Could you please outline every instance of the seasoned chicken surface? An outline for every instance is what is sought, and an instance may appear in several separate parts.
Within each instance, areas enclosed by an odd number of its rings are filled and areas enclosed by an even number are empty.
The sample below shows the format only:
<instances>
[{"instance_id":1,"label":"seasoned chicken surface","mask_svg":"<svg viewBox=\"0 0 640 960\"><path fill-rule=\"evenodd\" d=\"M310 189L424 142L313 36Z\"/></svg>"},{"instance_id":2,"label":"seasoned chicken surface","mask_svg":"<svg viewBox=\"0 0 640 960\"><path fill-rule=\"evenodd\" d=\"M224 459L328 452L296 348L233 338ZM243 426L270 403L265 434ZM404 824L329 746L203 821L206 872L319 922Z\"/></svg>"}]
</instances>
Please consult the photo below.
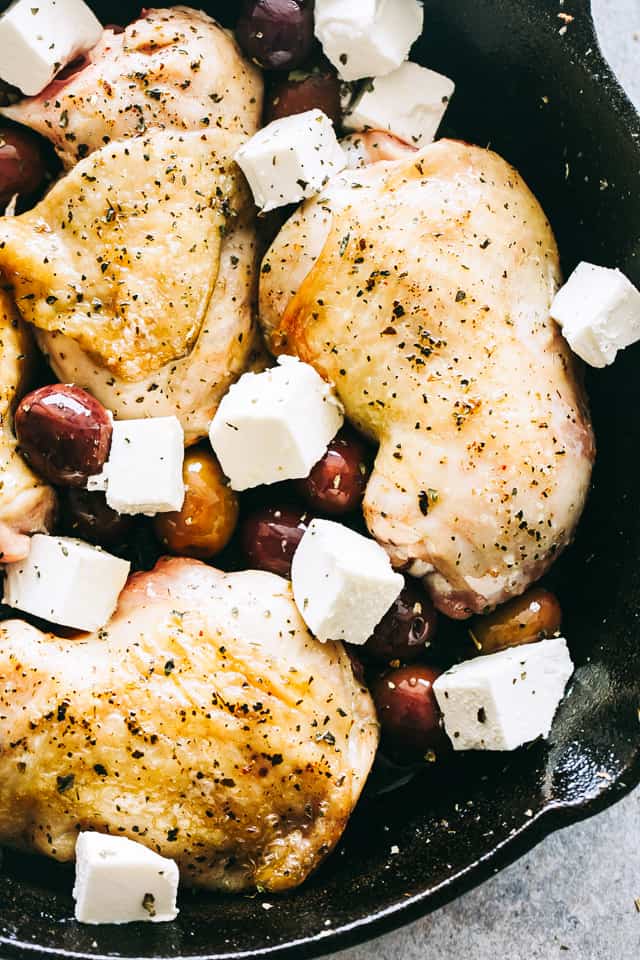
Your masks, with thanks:
<instances>
[{"instance_id":1,"label":"seasoned chicken surface","mask_svg":"<svg viewBox=\"0 0 640 960\"><path fill-rule=\"evenodd\" d=\"M335 383L349 418L380 445L363 507L371 534L386 547L395 565L423 577L440 610L461 619L520 593L547 568L572 537L585 502L594 454L593 433L575 362L548 311L560 279L557 243L541 208L516 171L493 152L457 142L441 141L392 163L379 162L337 178L287 222L265 258L261 275L260 314L271 349L298 355Z\"/></svg>"},{"instance_id":2,"label":"seasoned chicken surface","mask_svg":"<svg viewBox=\"0 0 640 960\"><path fill-rule=\"evenodd\" d=\"M36 477L16 450L16 441L12 430L13 410L24 389L33 346L29 333L20 320L12 299L6 291L0 289L0 563L22 559L27 556L29 548L28 534L47 531L53 522L55 510L55 496L53 490Z\"/></svg>"},{"instance_id":3,"label":"seasoned chicken surface","mask_svg":"<svg viewBox=\"0 0 640 960\"><path fill-rule=\"evenodd\" d=\"M385 131L369 130L361 133L355 133L345 136L340 142L347 155L349 167L354 169L381 161L399 160L417 152L417 148L404 142L392 134Z\"/></svg>"},{"instance_id":4,"label":"seasoned chicken surface","mask_svg":"<svg viewBox=\"0 0 640 960\"><path fill-rule=\"evenodd\" d=\"M182 131L219 128L249 137L257 130L261 119L263 87L260 71L242 57L233 37L204 13L183 6L169 9L150 9L120 34L107 27L99 43L87 56L86 62L75 72L66 71L39 95L2 110L4 115L30 127L51 140L65 167L69 169L79 160L110 141L136 136L154 128Z\"/></svg>"},{"instance_id":5,"label":"seasoned chicken surface","mask_svg":"<svg viewBox=\"0 0 640 960\"><path fill-rule=\"evenodd\" d=\"M253 318L255 243L250 196L232 156L241 139L237 134L215 131L182 133L155 131L146 136L111 143L87 157L53 187L42 202L21 217L0 219L0 268L13 288L23 317L38 329L38 341L61 380L85 386L120 418L176 414L182 421L189 443L204 435L219 400L233 380L251 363L257 346Z\"/></svg>"},{"instance_id":6,"label":"seasoned chicken surface","mask_svg":"<svg viewBox=\"0 0 640 960\"><path fill-rule=\"evenodd\" d=\"M235 166L229 156L214 151L215 144L199 133L176 134L158 133L153 136L114 143L91 155L58 183L37 207L18 218L5 218L0 225L1 265L12 283L24 317L40 330L67 335L109 370L125 380L136 380L187 354L199 331L217 278L222 230L226 229L234 196L240 191L234 182Z\"/></svg>"},{"instance_id":7,"label":"seasoned chicken surface","mask_svg":"<svg viewBox=\"0 0 640 960\"><path fill-rule=\"evenodd\" d=\"M14 224L0 220L0 233L7 242L2 268L30 300L19 300L23 314L38 328L37 339L59 379L85 386L121 419L176 414L184 426L187 444L204 436L221 397L240 374L264 362L255 323L256 243L252 200L231 159L241 142L256 132L261 121L263 84L261 72L243 58L232 36L205 14L185 7L148 10L121 34L108 28L82 68L57 80L39 96L5 109L5 114L50 138L67 169L79 164L33 212ZM169 148L178 156L156 169ZM151 159L144 144L153 144Z\"/></svg>"},{"instance_id":8,"label":"seasoned chicken surface","mask_svg":"<svg viewBox=\"0 0 640 960\"><path fill-rule=\"evenodd\" d=\"M111 623L96 635L64 640L15 619L0 625L0 841L67 861L73 859L77 832L86 829L127 836L177 860L185 883L236 892L257 886L279 891L300 884L335 845L361 792L377 747L378 729L370 696L355 680L349 659L341 644L320 644L309 634L295 606L288 581L264 572L222 573L195 560L161 560L154 571L131 578Z\"/></svg>"}]
</instances>

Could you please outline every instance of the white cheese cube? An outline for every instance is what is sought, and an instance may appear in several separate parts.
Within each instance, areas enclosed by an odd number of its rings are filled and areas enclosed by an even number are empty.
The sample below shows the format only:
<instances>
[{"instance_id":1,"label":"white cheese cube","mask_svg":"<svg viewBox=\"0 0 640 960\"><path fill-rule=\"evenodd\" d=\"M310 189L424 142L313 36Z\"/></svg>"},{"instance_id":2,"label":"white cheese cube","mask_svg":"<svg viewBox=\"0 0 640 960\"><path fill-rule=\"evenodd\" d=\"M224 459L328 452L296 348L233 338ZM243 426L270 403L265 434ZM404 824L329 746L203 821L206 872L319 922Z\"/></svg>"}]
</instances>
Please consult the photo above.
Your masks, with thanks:
<instances>
[{"instance_id":1,"label":"white cheese cube","mask_svg":"<svg viewBox=\"0 0 640 960\"><path fill-rule=\"evenodd\" d=\"M245 373L223 398L210 427L210 442L233 489L239 491L284 480L304 478L323 455L343 422L343 409L332 387L309 365L293 357L279 357L279 365L258 374Z\"/></svg>"},{"instance_id":2,"label":"white cheese cube","mask_svg":"<svg viewBox=\"0 0 640 960\"><path fill-rule=\"evenodd\" d=\"M178 913L176 902L180 871L174 860L162 857L142 844L123 837L116 837L93 832L80 832L76 846L76 878L73 892L76 920L88 924L120 924L138 921L162 922L174 920Z\"/></svg>"},{"instance_id":3,"label":"white cheese cube","mask_svg":"<svg viewBox=\"0 0 640 960\"><path fill-rule=\"evenodd\" d=\"M315 33L323 48L325 54L335 67L342 79L349 81L385 75L396 69L408 57L411 46L421 33L423 24L423 12L422 3L414 0L315 0Z\"/></svg>"},{"instance_id":4,"label":"white cheese cube","mask_svg":"<svg viewBox=\"0 0 640 960\"><path fill-rule=\"evenodd\" d=\"M7 564L3 603L55 623L80 630L95 631L104 626L114 611L121 591L128 577L130 566L128 562L77 539L36 534L32 537L29 556L24 560Z\"/></svg>"},{"instance_id":5,"label":"white cheese cube","mask_svg":"<svg viewBox=\"0 0 640 960\"><path fill-rule=\"evenodd\" d=\"M292 566L292 583L295 602L308 627L320 641L338 640L360 645L364 644L398 596L404 585L404 578L393 570L389 559L383 548L373 540L359 534L336 522L314 519L309 525L294 555Z\"/></svg>"},{"instance_id":6,"label":"white cheese cube","mask_svg":"<svg viewBox=\"0 0 640 960\"><path fill-rule=\"evenodd\" d=\"M0 16L0 78L17 87L25 94L31 96L39 94L62 68L81 54L95 46L102 34L102 26L88 6L81 0L17 0Z\"/></svg>"},{"instance_id":7,"label":"white cheese cube","mask_svg":"<svg viewBox=\"0 0 640 960\"><path fill-rule=\"evenodd\" d=\"M108 505L121 514L144 514L150 516L160 513L180 510L183 504L185 492L182 472L184 456L184 434L181 424L175 416L114 422L110 455L102 473L90 485L90 489L100 489L106 481L106 497Z\"/></svg>"},{"instance_id":8,"label":"white cheese cube","mask_svg":"<svg viewBox=\"0 0 640 960\"><path fill-rule=\"evenodd\" d=\"M332 176L342 171L346 165L346 158L338 142L332 123L322 111L316 109L276 120L259 131L236 152L235 159L248 180L257 206L265 212L287 204L296 203L319 192Z\"/></svg>"},{"instance_id":9,"label":"white cheese cube","mask_svg":"<svg viewBox=\"0 0 640 960\"><path fill-rule=\"evenodd\" d=\"M551 306L551 316L560 324L564 336L573 351L589 365L600 368L612 363L618 352L640 339L640 293L621 271L581 262L557 294Z\"/></svg>"},{"instance_id":10,"label":"white cheese cube","mask_svg":"<svg viewBox=\"0 0 640 960\"><path fill-rule=\"evenodd\" d=\"M565 638L552 638L538 642L507 649L455 665L439 677L433 685L434 694L443 715L445 728L455 750L481 749L502 751L514 749L541 736L547 737L557 708L573 669Z\"/></svg>"},{"instance_id":11,"label":"white cheese cube","mask_svg":"<svg viewBox=\"0 0 640 960\"><path fill-rule=\"evenodd\" d=\"M345 118L344 124L346 129L361 131L369 129L388 131L406 142L419 147L427 145L433 141L455 87L454 82L447 77L414 63L406 62L391 74L373 80L366 84L362 92Z\"/></svg>"}]
</instances>

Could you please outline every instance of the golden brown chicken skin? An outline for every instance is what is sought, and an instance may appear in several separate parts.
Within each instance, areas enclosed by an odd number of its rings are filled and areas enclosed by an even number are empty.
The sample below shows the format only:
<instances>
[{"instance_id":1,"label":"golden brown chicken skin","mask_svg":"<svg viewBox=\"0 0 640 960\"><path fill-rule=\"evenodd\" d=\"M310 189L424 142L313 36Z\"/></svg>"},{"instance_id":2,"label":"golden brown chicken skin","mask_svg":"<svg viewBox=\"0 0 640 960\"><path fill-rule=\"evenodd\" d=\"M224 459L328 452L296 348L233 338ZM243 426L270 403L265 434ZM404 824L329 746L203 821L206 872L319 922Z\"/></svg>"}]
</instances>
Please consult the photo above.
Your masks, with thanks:
<instances>
[{"instance_id":1,"label":"golden brown chicken skin","mask_svg":"<svg viewBox=\"0 0 640 960\"><path fill-rule=\"evenodd\" d=\"M23 317L36 328L38 342L61 381L84 386L121 419L174 415L181 419L188 443L204 436L220 399L232 382L253 362L258 348L254 309L256 270L256 242L251 199L232 156L242 138L220 130L180 133L156 130L144 136L110 143L77 164L34 209L18 217L0 217L0 267L13 290Z\"/></svg>"},{"instance_id":2,"label":"golden brown chicken skin","mask_svg":"<svg viewBox=\"0 0 640 960\"><path fill-rule=\"evenodd\" d=\"M0 289L0 562L22 559L28 554L29 544L28 534L48 531L54 519L56 500L53 489L42 481L32 472L18 452L12 428L14 407L25 389L34 348L31 336L20 319L12 298L6 291Z\"/></svg>"},{"instance_id":3,"label":"golden brown chicken skin","mask_svg":"<svg viewBox=\"0 0 640 960\"><path fill-rule=\"evenodd\" d=\"M66 169L110 141L139 136L157 128L176 131L220 129L248 138L255 133L261 121L263 93L262 73L244 58L232 36L202 11L178 6L168 9L148 9L121 33L108 27L80 70L65 78L56 80L40 94L3 109L4 115L37 131L52 142Z\"/></svg>"},{"instance_id":4,"label":"golden brown chicken skin","mask_svg":"<svg viewBox=\"0 0 640 960\"><path fill-rule=\"evenodd\" d=\"M185 883L225 891L289 889L302 882L336 844L364 785L377 746L378 728L370 696L354 678L349 658L340 644L321 644L310 636L293 602L289 582L271 574L254 571L226 575L194 560L162 560L152 572L132 577L110 624L95 635L63 640L15 619L0 625L0 842L70 861L79 829L127 836L177 860Z\"/></svg>"},{"instance_id":5,"label":"golden brown chicken skin","mask_svg":"<svg viewBox=\"0 0 640 960\"><path fill-rule=\"evenodd\" d=\"M554 235L542 209L518 173L494 152L444 139L394 162L379 162L338 177L288 221L263 260L259 312L268 343L275 352L296 354L334 382L348 417L380 446L364 502L365 519L373 536L386 547L395 565L425 579L439 609L458 619L485 610L517 594L542 575L572 537L586 500L594 454L593 434L577 365L548 310L561 278Z\"/></svg>"}]
</instances>

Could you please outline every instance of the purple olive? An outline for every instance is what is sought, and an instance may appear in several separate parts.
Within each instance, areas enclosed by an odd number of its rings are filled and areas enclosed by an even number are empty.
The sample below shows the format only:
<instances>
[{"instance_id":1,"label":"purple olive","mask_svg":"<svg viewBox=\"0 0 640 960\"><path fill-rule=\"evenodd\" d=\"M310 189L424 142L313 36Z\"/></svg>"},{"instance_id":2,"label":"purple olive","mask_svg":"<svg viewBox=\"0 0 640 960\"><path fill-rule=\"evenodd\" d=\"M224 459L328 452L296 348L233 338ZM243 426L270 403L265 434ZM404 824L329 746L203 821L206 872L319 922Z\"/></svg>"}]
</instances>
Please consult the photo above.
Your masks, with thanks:
<instances>
[{"instance_id":1,"label":"purple olive","mask_svg":"<svg viewBox=\"0 0 640 960\"><path fill-rule=\"evenodd\" d=\"M361 505L370 471L366 447L363 441L348 429L340 432L330 444L325 454L312 469L308 477L296 483L296 490L311 507L321 513L339 515L353 511Z\"/></svg>"},{"instance_id":2,"label":"purple olive","mask_svg":"<svg viewBox=\"0 0 640 960\"><path fill-rule=\"evenodd\" d=\"M110 547L123 543L131 531L134 521L133 517L120 514L108 506L103 492L92 492L79 488L70 488L67 492L65 506L67 532L71 535L101 546Z\"/></svg>"},{"instance_id":3,"label":"purple olive","mask_svg":"<svg viewBox=\"0 0 640 960\"><path fill-rule=\"evenodd\" d=\"M109 454L112 432L112 424L106 409L91 395L79 387L62 384L53 384L38 389L24 396L16 411L15 426L20 452L37 473L52 483L71 486L84 486L89 476L100 473Z\"/></svg>"},{"instance_id":4,"label":"purple olive","mask_svg":"<svg viewBox=\"0 0 640 960\"><path fill-rule=\"evenodd\" d=\"M264 123L268 124L274 120L316 109L323 111L336 125L340 124L342 117L340 89L340 82L334 69L326 68L300 76L294 72L285 79L278 77L272 84L265 100L265 108Z\"/></svg>"},{"instance_id":5,"label":"purple olive","mask_svg":"<svg viewBox=\"0 0 640 960\"><path fill-rule=\"evenodd\" d=\"M290 70L302 64L310 54L314 41L314 29L313 6L310 0L246 0L236 28L238 42L247 56L263 68L274 70Z\"/></svg>"},{"instance_id":6,"label":"purple olive","mask_svg":"<svg viewBox=\"0 0 640 960\"><path fill-rule=\"evenodd\" d=\"M377 626L365 646L366 652L373 658L382 662L388 662L394 660L411 661L420 657L430 645L436 634L438 619L438 614L432 602L425 592L417 583L407 581L402 591L390 609Z\"/></svg>"},{"instance_id":7,"label":"purple olive","mask_svg":"<svg viewBox=\"0 0 640 960\"><path fill-rule=\"evenodd\" d=\"M265 570L287 578L291 576L291 565L294 553L312 518L310 514L298 508L289 506L271 506L257 510L246 517L242 525L241 542L246 561L257 569Z\"/></svg>"},{"instance_id":8,"label":"purple olive","mask_svg":"<svg viewBox=\"0 0 640 960\"><path fill-rule=\"evenodd\" d=\"M46 163L42 140L30 131L18 128L2 127L0 131L0 207L4 208L15 194L26 196L33 194L42 186L46 175Z\"/></svg>"},{"instance_id":9,"label":"purple olive","mask_svg":"<svg viewBox=\"0 0 640 960\"><path fill-rule=\"evenodd\" d=\"M448 742L441 725L441 714L433 692L433 684L443 671L430 666L414 664L389 671L372 683L371 690L381 727L383 741L394 754L408 758L422 756L433 759L432 755L447 749Z\"/></svg>"}]
</instances>

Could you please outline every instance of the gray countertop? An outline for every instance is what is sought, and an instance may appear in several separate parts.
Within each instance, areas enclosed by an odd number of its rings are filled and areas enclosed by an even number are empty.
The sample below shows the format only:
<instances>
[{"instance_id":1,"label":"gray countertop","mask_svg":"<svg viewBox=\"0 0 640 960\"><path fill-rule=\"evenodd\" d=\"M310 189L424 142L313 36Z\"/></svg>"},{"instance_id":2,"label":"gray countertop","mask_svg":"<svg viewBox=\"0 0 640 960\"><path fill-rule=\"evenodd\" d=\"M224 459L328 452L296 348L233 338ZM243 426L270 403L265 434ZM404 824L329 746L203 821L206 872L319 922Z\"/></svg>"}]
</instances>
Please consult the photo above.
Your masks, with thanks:
<instances>
[{"instance_id":1,"label":"gray countertop","mask_svg":"<svg viewBox=\"0 0 640 960\"><path fill-rule=\"evenodd\" d=\"M614 807L596 817L552 835L528 855L476 889L424 919L372 943L337 954L335 960L471 960L552 960L557 957L580 960L637 960L640 956L640 910L634 903L640 896L640 788ZM640 107L640 0L592 0L603 49L635 103Z\"/></svg>"}]
</instances>

